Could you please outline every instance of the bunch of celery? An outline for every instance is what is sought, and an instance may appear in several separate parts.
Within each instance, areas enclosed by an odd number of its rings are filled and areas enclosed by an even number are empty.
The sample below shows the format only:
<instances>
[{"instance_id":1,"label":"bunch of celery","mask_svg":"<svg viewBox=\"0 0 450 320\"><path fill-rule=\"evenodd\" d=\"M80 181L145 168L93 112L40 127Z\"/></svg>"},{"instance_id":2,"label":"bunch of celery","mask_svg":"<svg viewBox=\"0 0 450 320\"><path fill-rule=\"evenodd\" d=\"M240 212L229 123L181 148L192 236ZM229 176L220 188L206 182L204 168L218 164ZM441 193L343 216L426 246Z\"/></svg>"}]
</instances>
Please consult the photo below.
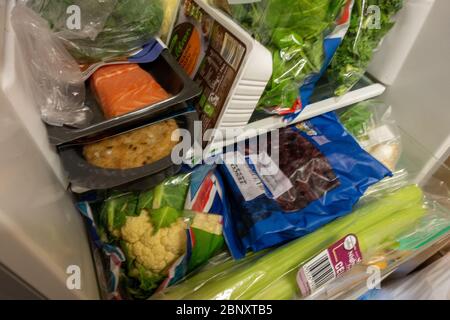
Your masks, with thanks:
<instances>
[{"instance_id":1,"label":"bunch of celery","mask_svg":"<svg viewBox=\"0 0 450 320\"><path fill-rule=\"evenodd\" d=\"M218 299L233 300L240 299L244 300L257 299L290 299L296 296L298 291L295 279L299 267L305 263L315 255L349 234L357 234L363 255L371 251L389 247L396 243L399 236L416 224L425 214L422 191L419 187L412 185L399 190L378 200L357 209L353 213L330 224L313 233L262 256L258 255L238 262L229 261L200 273L194 276L177 286L172 287L155 298L160 299L180 299L201 300Z\"/></svg>"}]
</instances>

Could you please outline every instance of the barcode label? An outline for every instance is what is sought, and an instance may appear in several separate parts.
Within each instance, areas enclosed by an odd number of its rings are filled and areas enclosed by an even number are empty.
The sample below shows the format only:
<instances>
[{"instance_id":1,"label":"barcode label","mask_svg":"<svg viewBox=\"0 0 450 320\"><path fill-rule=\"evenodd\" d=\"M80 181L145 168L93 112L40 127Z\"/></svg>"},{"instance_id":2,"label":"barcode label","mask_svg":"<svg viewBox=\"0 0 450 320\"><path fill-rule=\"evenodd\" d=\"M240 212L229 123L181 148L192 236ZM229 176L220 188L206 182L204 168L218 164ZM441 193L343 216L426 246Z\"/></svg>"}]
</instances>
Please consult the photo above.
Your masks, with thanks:
<instances>
[{"instance_id":1,"label":"barcode label","mask_svg":"<svg viewBox=\"0 0 450 320\"><path fill-rule=\"evenodd\" d=\"M220 54L229 65L236 71L242 59L245 52L244 46L236 39L227 33L225 33Z\"/></svg>"},{"instance_id":2,"label":"barcode label","mask_svg":"<svg viewBox=\"0 0 450 320\"><path fill-rule=\"evenodd\" d=\"M333 267L328 250L326 250L320 254L309 262L304 265L301 271L302 271L303 281L306 281L305 285L305 289L302 290L305 295L308 295L316 291L329 282L336 278L336 274Z\"/></svg>"},{"instance_id":3,"label":"barcode label","mask_svg":"<svg viewBox=\"0 0 450 320\"><path fill-rule=\"evenodd\" d=\"M351 269L355 265L362 261L362 256L357 237L354 234L350 234L332 245L326 250L322 252L307 263L300 269L297 275L297 281L303 296L308 296Z\"/></svg>"}]
</instances>

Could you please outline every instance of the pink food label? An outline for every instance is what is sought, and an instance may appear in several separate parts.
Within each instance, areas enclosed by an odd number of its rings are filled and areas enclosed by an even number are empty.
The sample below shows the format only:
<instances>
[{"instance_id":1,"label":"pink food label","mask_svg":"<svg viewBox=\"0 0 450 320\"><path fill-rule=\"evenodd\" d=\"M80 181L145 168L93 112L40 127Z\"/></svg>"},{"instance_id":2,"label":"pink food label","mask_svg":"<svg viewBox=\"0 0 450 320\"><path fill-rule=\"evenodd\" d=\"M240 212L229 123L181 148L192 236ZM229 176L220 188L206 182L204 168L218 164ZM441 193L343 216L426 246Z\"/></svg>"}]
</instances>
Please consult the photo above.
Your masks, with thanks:
<instances>
[{"instance_id":1,"label":"pink food label","mask_svg":"<svg viewBox=\"0 0 450 320\"><path fill-rule=\"evenodd\" d=\"M325 285L351 269L354 266L362 261L362 256L357 237L351 234L340 240L316 256L305 264L299 271L297 277L297 281L303 296L307 296L316 291Z\"/></svg>"}]
</instances>

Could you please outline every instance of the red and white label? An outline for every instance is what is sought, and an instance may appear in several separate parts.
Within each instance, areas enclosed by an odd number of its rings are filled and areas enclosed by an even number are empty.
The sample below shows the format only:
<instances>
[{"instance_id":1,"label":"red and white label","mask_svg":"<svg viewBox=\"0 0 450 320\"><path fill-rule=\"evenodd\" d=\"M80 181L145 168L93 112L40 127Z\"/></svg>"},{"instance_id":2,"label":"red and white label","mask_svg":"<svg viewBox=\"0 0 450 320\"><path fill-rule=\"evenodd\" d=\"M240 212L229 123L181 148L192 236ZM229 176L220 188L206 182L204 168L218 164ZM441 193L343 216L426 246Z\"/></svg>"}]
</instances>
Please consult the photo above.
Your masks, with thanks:
<instances>
[{"instance_id":1,"label":"red and white label","mask_svg":"<svg viewBox=\"0 0 450 320\"><path fill-rule=\"evenodd\" d=\"M300 269L297 275L297 281L303 296L308 296L351 269L357 264L362 261L362 256L357 237L354 235L348 235L325 250L309 261Z\"/></svg>"}]
</instances>

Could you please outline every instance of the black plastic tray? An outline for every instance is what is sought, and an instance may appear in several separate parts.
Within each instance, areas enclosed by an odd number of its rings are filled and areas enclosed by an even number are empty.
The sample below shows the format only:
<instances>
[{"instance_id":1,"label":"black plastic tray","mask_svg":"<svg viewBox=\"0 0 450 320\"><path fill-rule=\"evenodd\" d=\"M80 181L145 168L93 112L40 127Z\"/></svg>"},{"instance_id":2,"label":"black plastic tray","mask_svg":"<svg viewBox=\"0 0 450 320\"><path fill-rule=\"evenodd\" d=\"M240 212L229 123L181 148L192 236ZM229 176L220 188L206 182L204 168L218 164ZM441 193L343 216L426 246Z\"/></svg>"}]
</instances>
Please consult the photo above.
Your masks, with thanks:
<instances>
[{"instance_id":1,"label":"black plastic tray","mask_svg":"<svg viewBox=\"0 0 450 320\"><path fill-rule=\"evenodd\" d=\"M181 170L181 165L176 165L173 163L170 155L167 157L156 162L139 168L122 170L112 169L106 169L95 166L87 162L82 153L83 144L73 144L60 147L58 151L72 189L75 193L77 189L85 191L92 190L97 190L112 189L132 191L142 191L153 187L157 185L167 178L176 174ZM194 136L194 123L198 118L197 112L190 110L171 117L165 118L163 117L154 122L143 125L133 128L133 130L143 128L168 119L172 118L177 121L179 128L188 130L193 138ZM121 134L132 131L128 130L116 134Z\"/></svg>"},{"instance_id":2,"label":"black plastic tray","mask_svg":"<svg viewBox=\"0 0 450 320\"><path fill-rule=\"evenodd\" d=\"M166 49L160 55L154 62L148 63L140 64L141 67L152 75L155 79L171 96L169 99L118 117L111 119L106 119L91 90L88 81L86 83L86 105L90 107L93 114L93 118L89 126L82 128L73 128L65 126L61 127L46 125L49 140L52 145L59 146L71 142L82 140L93 140L97 135L119 129L123 129L143 120L150 120L156 116L169 112L172 113L178 110L182 103L195 97L201 93L200 87L192 81L182 68Z\"/></svg>"}]
</instances>

